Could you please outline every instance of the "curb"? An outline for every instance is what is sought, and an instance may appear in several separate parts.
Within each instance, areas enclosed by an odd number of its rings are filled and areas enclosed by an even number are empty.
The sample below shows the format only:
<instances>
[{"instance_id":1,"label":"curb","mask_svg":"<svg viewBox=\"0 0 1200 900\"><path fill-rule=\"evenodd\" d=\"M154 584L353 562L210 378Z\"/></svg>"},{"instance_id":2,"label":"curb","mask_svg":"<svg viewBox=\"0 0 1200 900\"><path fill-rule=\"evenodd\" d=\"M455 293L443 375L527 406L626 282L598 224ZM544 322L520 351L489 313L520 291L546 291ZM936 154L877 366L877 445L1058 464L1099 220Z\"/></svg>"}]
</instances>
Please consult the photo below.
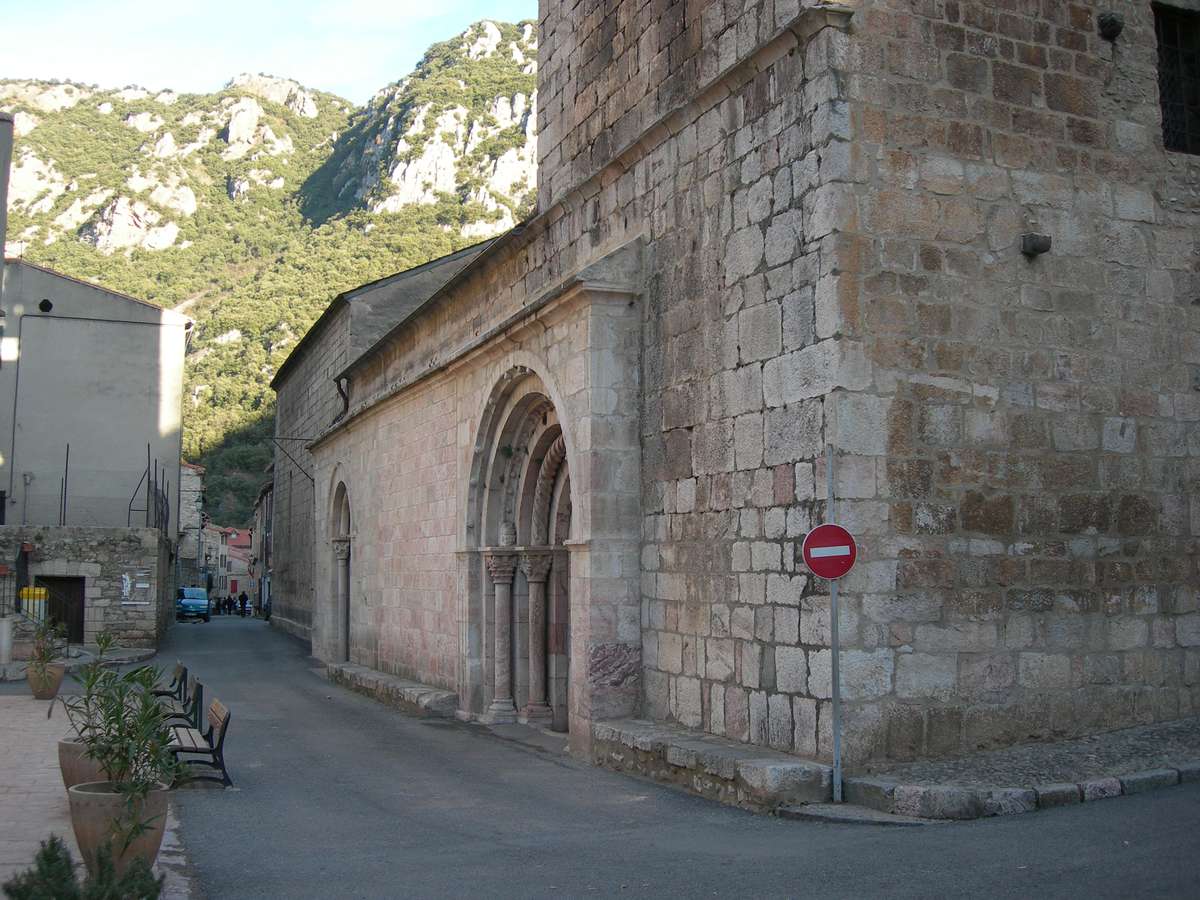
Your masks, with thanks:
<instances>
[{"instance_id":1,"label":"curb","mask_svg":"<svg viewBox=\"0 0 1200 900\"><path fill-rule=\"evenodd\" d=\"M157 648L138 648L124 651L120 657L113 656L104 660L104 667L112 667L126 665L145 661L157 656ZM0 683L26 681L26 661L14 661L6 666L0 666ZM94 657L89 653L89 658L85 659L81 657L72 658L66 661L66 672L70 673L94 661Z\"/></svg>"},{"instance_id":2,"label":"curb","mask_svg":"<svg viewBox=\"0 0 1200 900\"><path fill-rule=\"evenodd\" d=\"M1087 779L1076 782L1038 784L1030 787L976 787L948 784L907 784L888 778L848 777L844 784L847 802L888 814L931 820L967 820L995 816L1010 815L1134 794L1178 784L1200 781L1200 760L1191 760L1169 767Z\"/></svg>"},{"instance_id":3,"label":"curb","mask_svg":"<svg viewBox=\"0 0 1200 900\"><path fill-rule=\"evenodd\" d=\"M810 804L778 807L775 814L782 819L844 825L896 827L912 827L935 826L945 823L930 819L925 819L882 812L872 808L849 804L814 803Z\"/></svg>"}]
</instances>

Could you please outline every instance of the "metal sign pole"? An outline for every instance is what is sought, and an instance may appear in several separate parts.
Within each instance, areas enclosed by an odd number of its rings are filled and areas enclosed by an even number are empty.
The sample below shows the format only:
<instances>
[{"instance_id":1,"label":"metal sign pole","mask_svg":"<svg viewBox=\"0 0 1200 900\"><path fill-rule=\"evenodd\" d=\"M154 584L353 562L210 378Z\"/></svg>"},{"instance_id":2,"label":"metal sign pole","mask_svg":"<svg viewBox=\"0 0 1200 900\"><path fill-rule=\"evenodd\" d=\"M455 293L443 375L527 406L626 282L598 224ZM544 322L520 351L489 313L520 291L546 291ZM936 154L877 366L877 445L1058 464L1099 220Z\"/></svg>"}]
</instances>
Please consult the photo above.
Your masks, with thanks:
<instances>
[{"instance_id":1,"label":"metal sign pole","mask_svg":"<svg viewBox=\"0 0 1200 900\"><path fill-rule=\"evenodd\" d=\"M833 802L842 803L841 726L840 680L839 675L839 628L838 579L830 579L831 672L833 756ZM835 522L833 449L831 444L827 444L826 451L827 507L826 521Z\"/></svg>"}]
</instances>

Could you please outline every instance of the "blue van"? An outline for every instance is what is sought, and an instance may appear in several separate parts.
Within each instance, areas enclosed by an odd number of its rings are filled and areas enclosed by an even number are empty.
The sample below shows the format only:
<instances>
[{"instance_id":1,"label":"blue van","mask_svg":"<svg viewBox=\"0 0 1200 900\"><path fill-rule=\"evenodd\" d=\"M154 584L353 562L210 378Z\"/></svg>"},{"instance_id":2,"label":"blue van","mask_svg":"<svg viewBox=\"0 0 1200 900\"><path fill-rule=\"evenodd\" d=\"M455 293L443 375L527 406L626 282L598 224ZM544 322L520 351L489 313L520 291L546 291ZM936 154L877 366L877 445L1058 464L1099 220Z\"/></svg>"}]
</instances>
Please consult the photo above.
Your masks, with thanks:
<instances>
[{"instance_id":1,"label":"blue van","mask_svg":"<svg viewBox=\"0 0 1200 900\"><path fill-rule=\"evenodd\" d=\"M210 621L210 605L207 590L200 587L185 587L177 589L176 614L177 621L192 617L201 618L206 622Z\"/></svg>"}]
</instances>

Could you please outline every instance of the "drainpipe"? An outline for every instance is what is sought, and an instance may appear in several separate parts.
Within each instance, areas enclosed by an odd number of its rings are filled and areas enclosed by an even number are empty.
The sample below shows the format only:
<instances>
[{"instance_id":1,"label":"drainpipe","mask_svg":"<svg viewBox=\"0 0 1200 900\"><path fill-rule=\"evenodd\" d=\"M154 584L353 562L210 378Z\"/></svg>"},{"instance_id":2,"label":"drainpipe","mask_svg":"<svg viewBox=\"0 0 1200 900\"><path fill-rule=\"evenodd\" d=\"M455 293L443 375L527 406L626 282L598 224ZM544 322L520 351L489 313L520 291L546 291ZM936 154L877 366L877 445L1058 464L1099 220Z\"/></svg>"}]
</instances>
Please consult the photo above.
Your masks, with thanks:
<instances>
[{"instance_id":1,"label":"drainpipe","mask_svg":"<svg viewBox=\"0 0 1200 900\"><path fill-rule=\"evenodd\" d=\"M9 177L14 131L14 122L12 114L7 112L0 112L0 311L4 310L3 288L4 282L4 266L7 231L7 210ZM12 661L13 616L0 614L0 665L4 665ZM10 451L8 463L11 469L12 463ZM0 502L7 502L7 495L4 500ZM10 612L4 608L3 613Z\"/></svg>"}]
</instances>

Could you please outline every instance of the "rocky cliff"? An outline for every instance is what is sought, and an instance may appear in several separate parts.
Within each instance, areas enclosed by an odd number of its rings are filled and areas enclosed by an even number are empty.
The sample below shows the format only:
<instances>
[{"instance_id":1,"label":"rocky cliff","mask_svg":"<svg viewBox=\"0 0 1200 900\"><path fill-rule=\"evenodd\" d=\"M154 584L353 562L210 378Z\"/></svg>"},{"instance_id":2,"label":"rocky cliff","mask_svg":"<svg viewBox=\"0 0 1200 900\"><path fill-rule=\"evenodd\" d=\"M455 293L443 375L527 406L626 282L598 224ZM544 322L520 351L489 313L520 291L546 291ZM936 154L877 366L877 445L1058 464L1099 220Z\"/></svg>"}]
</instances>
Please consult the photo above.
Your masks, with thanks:
<instances>
[{"instance_id":1,"label":"rocky cliff","mask_svg":"<svg viewBox=\"0 0 1200 900\"><path fill-rule=\"evenodd\" d=\"M221 521L243 521L269 455L270 376L335 293L509 229L533 209L536 180L536 30L533 24L483 21L429 50L413 72L381 90L363 108L289 79L259 74L240 74L214 95L15 80L0 80L0 108L14 112L17 136L10 188L7 252L188 313L198 321L189 357L185 425L186 455L209 466L210 504Z\"/></svg>"}]
</instances>

